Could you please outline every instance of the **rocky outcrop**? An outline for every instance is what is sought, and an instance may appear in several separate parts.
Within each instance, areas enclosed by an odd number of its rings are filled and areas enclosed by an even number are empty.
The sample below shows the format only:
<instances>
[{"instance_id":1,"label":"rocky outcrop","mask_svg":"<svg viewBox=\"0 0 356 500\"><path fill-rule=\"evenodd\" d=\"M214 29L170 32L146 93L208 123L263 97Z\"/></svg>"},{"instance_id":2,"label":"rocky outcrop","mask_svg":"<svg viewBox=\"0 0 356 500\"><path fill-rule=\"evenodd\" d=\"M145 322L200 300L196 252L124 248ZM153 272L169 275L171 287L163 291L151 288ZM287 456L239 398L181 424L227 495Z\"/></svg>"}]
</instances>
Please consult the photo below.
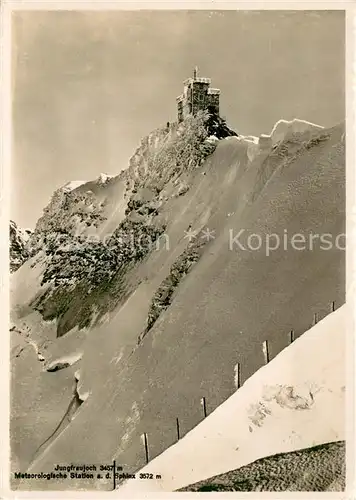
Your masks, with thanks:
<instances>
[{"instance_id":1,"label":"rocky outcrop","mask_svg":"<svg viewBox=\"0 0 356 500\"><path fill-rule=\"evenodd\" d=\"M29 257L30 253L28 247L28 241L32 233L32 231L28 229L23 230L19 228L15 222L11 220L10 223L10 272L16 271Z\"/></svg>"}]
</instances>

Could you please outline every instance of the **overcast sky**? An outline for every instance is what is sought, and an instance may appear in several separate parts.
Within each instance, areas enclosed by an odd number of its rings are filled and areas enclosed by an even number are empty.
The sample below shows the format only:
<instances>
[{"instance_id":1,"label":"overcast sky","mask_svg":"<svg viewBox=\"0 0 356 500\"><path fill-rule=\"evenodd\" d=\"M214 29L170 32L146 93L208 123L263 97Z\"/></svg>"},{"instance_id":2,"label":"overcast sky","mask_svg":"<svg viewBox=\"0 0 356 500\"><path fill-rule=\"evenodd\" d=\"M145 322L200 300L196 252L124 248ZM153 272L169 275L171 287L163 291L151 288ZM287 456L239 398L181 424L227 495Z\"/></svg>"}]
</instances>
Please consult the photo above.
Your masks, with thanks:
<instances>
[{"instance_id":1,"label":"overcast sky","mask_svg":"<svg viewBox=\"0 0 356 500\"><path fill-rule=\"evenodd\" d=\"M194 66L198 64L200 76L212 77L212 85L221 89L221 114L226 117L229 125L242 134L268 133L277 120L297 117L330 127L344 119L344 12L232 11L151 11L69 12L18 12L13 17L13 109L14 127L11 216L20 226L33 227L55 189L71 180L91 180L101 173L116 174L128 165L128 161L143 136L156 127L176 119L176 96L182 92L182 81L192 74Z\"/></svg>"}]
</instances>

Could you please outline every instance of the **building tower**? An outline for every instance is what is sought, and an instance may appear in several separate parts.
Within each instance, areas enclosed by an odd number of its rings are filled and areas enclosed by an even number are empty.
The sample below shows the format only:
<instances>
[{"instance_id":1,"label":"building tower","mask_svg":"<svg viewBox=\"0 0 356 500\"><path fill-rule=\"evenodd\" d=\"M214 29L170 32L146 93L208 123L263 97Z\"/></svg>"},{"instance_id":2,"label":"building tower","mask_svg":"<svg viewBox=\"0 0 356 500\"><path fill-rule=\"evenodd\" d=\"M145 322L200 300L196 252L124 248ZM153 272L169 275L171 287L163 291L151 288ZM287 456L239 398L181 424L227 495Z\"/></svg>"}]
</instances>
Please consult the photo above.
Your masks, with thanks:
<instances>
[{"instance_id":1,"label":"building tower","mask_svg":"<svg viewBox=\"0 0 356 500\"><path fill-rule=\"evenodd\" d=\"M210 78L198 77L198 69L196 66L193 72L193 78L186 79L183 83L184 86L183 93L177 97L178 117L178 122L183 121L188 115L195 115L199 110L208 111L219 115L219 107L220 89L210 88L211 80Z\"/></svg>"}]
</instances>

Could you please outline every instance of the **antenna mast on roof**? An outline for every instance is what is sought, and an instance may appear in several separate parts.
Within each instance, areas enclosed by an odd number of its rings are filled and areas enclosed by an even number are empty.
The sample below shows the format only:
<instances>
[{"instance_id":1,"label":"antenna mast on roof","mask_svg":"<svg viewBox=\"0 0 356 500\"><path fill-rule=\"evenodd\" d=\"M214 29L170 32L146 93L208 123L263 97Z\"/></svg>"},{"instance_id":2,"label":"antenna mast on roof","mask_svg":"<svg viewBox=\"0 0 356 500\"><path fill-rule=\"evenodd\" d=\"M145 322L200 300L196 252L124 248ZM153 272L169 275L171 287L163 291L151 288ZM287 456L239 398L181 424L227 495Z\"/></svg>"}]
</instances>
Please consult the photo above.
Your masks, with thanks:
<instances>
[{"instance_id":1,"label":"antenna mast on roof","mask_svg":"<svg viewBox=\"0 0 356 500\"><path fill-rule=\"evenodd\" d=\"M198 74L198 68L199 67L195 66L194 73L194 79L196 79Z\"/></svg>"}]
</instances>

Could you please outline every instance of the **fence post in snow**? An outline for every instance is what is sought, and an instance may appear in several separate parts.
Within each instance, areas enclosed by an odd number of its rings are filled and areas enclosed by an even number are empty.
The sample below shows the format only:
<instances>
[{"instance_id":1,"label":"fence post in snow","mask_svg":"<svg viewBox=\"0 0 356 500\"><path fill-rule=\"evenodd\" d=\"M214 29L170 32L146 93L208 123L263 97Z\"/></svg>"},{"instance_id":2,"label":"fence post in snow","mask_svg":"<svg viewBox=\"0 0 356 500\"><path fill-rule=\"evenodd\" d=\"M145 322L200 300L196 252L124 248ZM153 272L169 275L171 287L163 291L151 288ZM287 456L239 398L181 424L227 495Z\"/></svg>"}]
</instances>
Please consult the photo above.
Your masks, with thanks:
<instances>
[{"instance_id":1,"label":"fence post in snow","mask_svg":"<svg viewBox=\"0 0 356 500\"><path fill-rule=\"evenodd\" d=\"M335 310L335 301L332 301L331 303L330 312L334 312Z\"/></svg>"},{"instance_id":2,"label":"fence post in snow","mask_svg":"<svg viewBox=\"0 0 356 500\"><path fill-rule=\"evenodd\" d=\"M241 364L239 363L237 363L235 367L235 385L236 389L239 389L241 386Z\"/></svg>"},{"instance_id":3,"label":"fence post in snow","mask_svg":"<svg viewBox=\"0 0 356 500\"><path fill-rule=\"evenodd\" d=\"M317 313L314 313L313 322L313 326L317 324L318 320L318 318Z\"/></svg>"},{"instance_id":4,"label":"fence post in snow","mask_svg":"<svg viewBox=\"0 0 356 500\"><path fill-rule=\"evenodd\" d=\"M179 420L177 416L176 421L177 435L177 439L179 442L180 437L180 433Z\"/></svg>"},{"instance_id":5,"label":"fence post in snow","mask_svg":"<svg viewBox=\"0 0 356 500\"><path fill-rule=\"evenodd\" d=\"M113 490L117 489L116 488L116 462L117 461L113 460Z\"/></svg>"},{"instance_id":6,"label":"fence post in snow","mask_svg":"<svg viewBox=\"0 0 356 500\"><path fill-rule=\"evenodd\" d=\"M266 365L267 364L269 363L269 351L268 340L264 341L262 345L262 349L264 357L264 361Z\"/></svg>"},{"instance_id":7,"label":"fence post in snow","mask_svg":"<svg viewBox=\"0 0 356 500\"><path fill-rule=\"evenodd\" d=\"M293 328L290 332L290 343L293 343L295 339L295 336Z\"/></svg>"},{"instance_id":8,"label":"fence post in snow","mask_svg":"<svg viewBox=\"0 0 356 500\"><path fill-rule=\"evenodd\" d=\"M201 398L201 403L203 408L204 418L208 417L207 416L206 403L206 398L204 397Z\"/></svg>"},{"instance_id":9,"label":"fence post in snow","mask_svg":"<svg viewBox=\"0 0 356 500\"><path fill-rule=\"evenodd\" d=\"M143 443L145 449L145 453L146 465L149 461L148 444L147 433L143 433L141 436L141 439Z\"/></svg>"}]
</instances>

